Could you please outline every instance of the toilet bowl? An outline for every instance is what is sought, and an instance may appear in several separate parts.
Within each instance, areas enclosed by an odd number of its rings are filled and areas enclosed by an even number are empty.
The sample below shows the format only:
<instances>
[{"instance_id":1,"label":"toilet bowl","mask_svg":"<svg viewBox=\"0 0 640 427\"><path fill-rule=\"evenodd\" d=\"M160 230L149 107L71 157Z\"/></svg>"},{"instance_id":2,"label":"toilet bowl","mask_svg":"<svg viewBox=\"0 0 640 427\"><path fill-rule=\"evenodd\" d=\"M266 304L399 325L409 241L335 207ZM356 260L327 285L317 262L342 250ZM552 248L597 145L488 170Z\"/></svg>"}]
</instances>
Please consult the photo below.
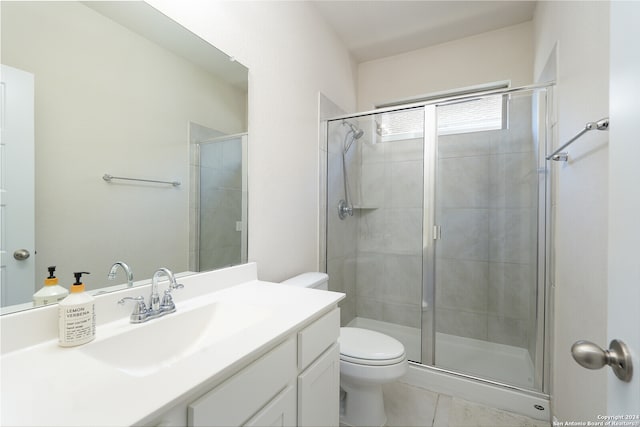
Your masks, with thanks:
<instances>
[{"instance_id":1,"label":"toilet bowl","mask_svg":"<svg viewBox=\"0 0 640 427\"><path fill-rule=\"evenodd\" d=\"M384 426L387 420L384 408L382 385L397 380L406 373L408 364L404 347L400 342L391 337L375 331L360 328L342 327L340 334L340 384L345 393L344 400L342 404L341 423L353 426Z\"/></svg>"},{"instance_id":2,"label":"toilet bowl","mask_svg":"<svg viewBox=\"0 0 640 427\"><path fill-rule=\"evenodd\" d=\"M361 328L341 327L339 340L340 346L340 386L345 395L341 400L340 423L351 426L382 426L386 424L386 417L383 400L382 385L397 380L406 373L408 364L403 344L393 338L378 332ZM328 289L328 276L323 273L305 273L282 282L284 284L326 290Z\"/></svg>"}]
</instances>

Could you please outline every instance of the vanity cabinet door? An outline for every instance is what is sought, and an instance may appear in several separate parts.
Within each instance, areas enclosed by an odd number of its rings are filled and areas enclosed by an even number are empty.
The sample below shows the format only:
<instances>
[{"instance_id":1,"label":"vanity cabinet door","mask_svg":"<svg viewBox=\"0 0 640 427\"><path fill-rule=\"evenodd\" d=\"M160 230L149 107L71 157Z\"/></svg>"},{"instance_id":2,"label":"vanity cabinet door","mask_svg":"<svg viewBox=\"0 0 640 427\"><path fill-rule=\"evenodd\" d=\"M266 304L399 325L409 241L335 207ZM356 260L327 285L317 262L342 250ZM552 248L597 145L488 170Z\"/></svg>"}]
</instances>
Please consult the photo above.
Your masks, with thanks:
<instances>
[{"instance_id":1,"label":"vanity cabinet door","mask_svg":"<svg viewBox=\"0 0 640 427\"><path fill-rule=\"evenodd\" d=\"M188 427L207 427L222 426L227 427L243 425L269 403L296 378L296 340L293 338L280 345L195 401L188 405Z\"/></svg>"},{"instance_id":2,"label":"vanity cabinet door","mask_svg":"<svg viewBox=\"0 0 640 427\"><path fill-rule=\"evenodd\" d=\"M244 425L247 427L291 427L296 426L296 414L297 410L296 393L295 385L290 385L276 397L264 408Z\"/></svg>"},{"instance_id":3,"label":"vanity cabinet door","mask_svg":"<svg viewBox=\"0 0 640 427\"><path fill-rule=\"evenodd\" d=\"M303 372L298 376L298 426L339 426L339 383L340 377L339 345L335 343Z\"/></svg>"}]
</instances>

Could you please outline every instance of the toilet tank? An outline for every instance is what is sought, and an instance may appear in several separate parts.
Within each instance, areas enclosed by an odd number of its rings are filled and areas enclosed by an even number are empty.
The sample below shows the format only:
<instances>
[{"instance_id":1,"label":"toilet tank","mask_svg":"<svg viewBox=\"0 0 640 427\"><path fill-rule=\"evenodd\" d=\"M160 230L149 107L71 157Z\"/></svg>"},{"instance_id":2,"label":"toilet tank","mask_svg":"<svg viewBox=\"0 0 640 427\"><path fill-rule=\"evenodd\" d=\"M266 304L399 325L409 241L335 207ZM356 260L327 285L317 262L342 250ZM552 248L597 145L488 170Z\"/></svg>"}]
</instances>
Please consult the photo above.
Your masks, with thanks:
<instances>
[{"instance_id":1,"label":"toilet tank","mask_svg":"<svg viewBox=\"0 0 640 427\"><path fill-rule=\"evenodd\" d=\"M308 272L293 277L282 282L282 284L301 287L311 288L323 290L328 290L328 275L324 273L318 272Z\"/></svg>"}]
</instances>

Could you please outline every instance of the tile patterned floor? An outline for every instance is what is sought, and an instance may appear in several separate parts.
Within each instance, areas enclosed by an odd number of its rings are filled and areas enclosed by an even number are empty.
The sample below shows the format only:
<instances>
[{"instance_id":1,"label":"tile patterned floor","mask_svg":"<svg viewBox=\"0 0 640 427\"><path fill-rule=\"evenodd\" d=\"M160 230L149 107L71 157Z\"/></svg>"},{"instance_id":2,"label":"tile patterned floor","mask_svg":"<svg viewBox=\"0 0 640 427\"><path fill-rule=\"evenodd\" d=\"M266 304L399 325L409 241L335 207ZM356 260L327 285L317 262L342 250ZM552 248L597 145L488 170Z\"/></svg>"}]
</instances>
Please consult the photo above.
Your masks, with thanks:
<instances>
[{"instance_id":1,"label":"tile patterned floor","mask_svg":"<svg viewBox=\"0 0 640 427\"><path fill-rule=\"evenodd\" d=\"M446 395L432 392L424 389L399 382L395 382L384 386L383 390L388 421L387 427L507 427L549 427L551 424L524 416L500 410Z\"/></svg>"}]
</instances>

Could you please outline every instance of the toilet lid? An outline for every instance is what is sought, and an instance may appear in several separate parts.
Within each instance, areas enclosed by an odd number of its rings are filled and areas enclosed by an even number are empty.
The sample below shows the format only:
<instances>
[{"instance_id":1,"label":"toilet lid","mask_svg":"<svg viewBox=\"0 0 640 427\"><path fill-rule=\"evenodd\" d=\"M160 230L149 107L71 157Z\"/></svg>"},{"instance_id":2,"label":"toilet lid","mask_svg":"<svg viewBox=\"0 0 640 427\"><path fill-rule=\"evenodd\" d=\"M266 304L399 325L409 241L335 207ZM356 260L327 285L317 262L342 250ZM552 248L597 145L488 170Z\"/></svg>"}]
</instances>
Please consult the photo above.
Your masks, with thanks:
<instances>
[{"instance_id":1,"label":"toilet lid","mask_svg":"<svg viewBox=\"0 0 640 427\"><path fill-rule=\"evenodd\" d=\"M405 358L405 350L403 344L391 337L381 333L367 329L347 327L342 327L340 333L339 341L340 345L340 356L342 360L360 364L375 365L399 363Z\"/></svg>"}]
</instances>

